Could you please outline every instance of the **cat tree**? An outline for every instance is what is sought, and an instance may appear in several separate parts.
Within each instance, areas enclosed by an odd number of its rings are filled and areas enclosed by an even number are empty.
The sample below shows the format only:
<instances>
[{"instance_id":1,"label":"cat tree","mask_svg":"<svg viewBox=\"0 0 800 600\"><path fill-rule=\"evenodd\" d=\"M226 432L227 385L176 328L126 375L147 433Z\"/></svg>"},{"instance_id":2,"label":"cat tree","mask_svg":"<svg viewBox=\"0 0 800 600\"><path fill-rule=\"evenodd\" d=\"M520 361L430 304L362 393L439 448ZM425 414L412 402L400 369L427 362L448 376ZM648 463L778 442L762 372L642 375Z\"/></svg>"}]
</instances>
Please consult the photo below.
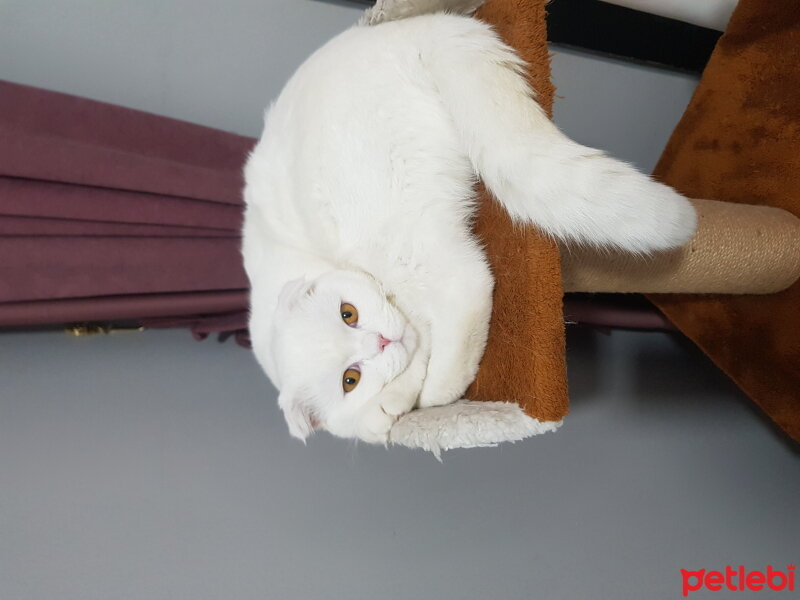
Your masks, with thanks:
<instances>
[{"instance_id":1,"label":"cat tree","mask_svg":"<svg viewBox=\"0 0 800 600\"><path fill-rule=\"evenodd\" d=\"M800 218L779 207L708 200L693 200L698 213L697 234L684 248L647 257L588 248L562 247L531 230L515 228L484 190L481 194L481 212L475 230L484 241L497 279L489 344L478 374L465 400L453 405L417 410L399 419L391 433L392 443L439 452L449 448L492 445L558 429L568 409L564 357L564 329L561 299L564 292L590 292L676 294L700 294L709 299L721 294L752 295L776 294L793 286L800 277ZM545 0L533 0L523 3L512 0L489 0L475 15L496 27L497 32L530 64L529 79L543 107L550 112L554 90L549 80L549 57L546 40ZM384 16L390 2L382 2Z\"/></svg>"}]
</instances>

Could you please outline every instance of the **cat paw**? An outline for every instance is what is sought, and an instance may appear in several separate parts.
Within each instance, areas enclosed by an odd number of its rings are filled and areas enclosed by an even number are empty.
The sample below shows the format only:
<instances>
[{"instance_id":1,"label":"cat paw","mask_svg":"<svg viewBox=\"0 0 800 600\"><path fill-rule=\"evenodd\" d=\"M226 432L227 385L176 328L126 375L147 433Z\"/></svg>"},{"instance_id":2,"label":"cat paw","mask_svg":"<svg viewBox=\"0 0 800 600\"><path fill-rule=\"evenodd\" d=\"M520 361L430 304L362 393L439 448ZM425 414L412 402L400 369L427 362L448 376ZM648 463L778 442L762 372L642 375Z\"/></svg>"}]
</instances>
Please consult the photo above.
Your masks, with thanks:
<instances>
[{"instance_id":1,"label":"cat paw","mask_svg":"<svg viewBox=\"0 0 800 600\"><path fill-rule=\"evenodd\" d=\"M366 412L362 419L358 437L365 442L386 445L389 439L389 432L398 418L412 410L416 402L416 398L414 394L391 392L382 394L378 402Z\"/></svg>"},{"instance_id":2,"label":"cat paw","mask_svg":"<svg viewBox=\"0 0 800 600\"><path fill-rule=\"evenodd\" d=\"M580 194L565 198L564 206L568 207L561 219L571 224L562 229L563 239L568 247L572 240L598 247L609 247L636 254L646 254L678 248L688 242L694 235L697 223L696 210L689 200L668 186L655 181L624 164L612 161L612 166L616 164L618 170L605 172L595 183L596 192L584 188ZM588 203L584 198L593 198L594 202Z\"/></svg>"},{"instance_id":3,"label":"cat paw","mask_svg":"<svg viewBox=\"0 0 800 600\"><path fill-rule=\"evenodd\" d=\"M366 443L388 445L389 433L398 417L387 413L380 405L376 405L364 414L359 425L357 437Z\"/></svg>"},{"instance_id":4,"label":"cat paw","mask_svg":"<svg viewBox=\"0 0 800 600\"><path fill-rule=\"evenodd\" d=\"M413 409L416 403L416 396L412 394L388 393L381 396L379 404L384 413L396 418L407 413Z\"/></svg>"},{"instance_id":5,"label":"cat paw","mask_svg":"<svg viewBox=\"0 0 800 600\"><path fill-rule=\"evenodd\" d=\"M617 231L620 246L624 249L639 253L674 249L686 244L693 236L697 227L697 216L695 208L689 200L671 188L655 181L649 180L639 189L638 204L631 215L620 219Z\"/></svg>"},{"instance_id":6,"label":"cat paw","mask_svg":"<svg viewBox=\"0 0 800 600\"><path fill-rule=\"evenodd\" d=\"M485 347L488 330L487 326L482 328L473 328L475 333L455 342L461 345L461 351L451 357L438 357L449 359L445 361L440 360L434 365L433 358L429 365L429 374L424 382L419 395L418 405L423 408L450 404L462 398L468 386L474 379ZM484 322L488 325L489 319L488 312Z\"/></svg>"},{"instance_id":7,"label":"cat paw","mask_svg":"<svg viewBox=\"0 0 800 600\"><path fill-rule=\"evenodd\" d=\"M433 377L429 378L424 384L419 397L419 406L423 408L450 404L461 398L470 382L471 378L465 383L465 377L460 373L441 381Z\"/></svg>"},{"instance_id":8,"label":"cat paw","mask_svg":"<svg viewBox=\"0 0 800 600\"><path fill-rule=\"evenodd\" d=\"M559 239L568 247L573 243L602 248L613 248L636 254L642 254L673 249L682 246L692 238L696 229L697 219L695 208L689 200L670 187L654 180L628 164L606 156L599 151L574 145L560 164L540 165L534 174L538 181L501 190L504 195L496 194L515 218L532 222ZM549 181L552 191L541 193L542 181ZM528 190L539 190L539 195L531 198Z\"/></svg>"}]
</instances>

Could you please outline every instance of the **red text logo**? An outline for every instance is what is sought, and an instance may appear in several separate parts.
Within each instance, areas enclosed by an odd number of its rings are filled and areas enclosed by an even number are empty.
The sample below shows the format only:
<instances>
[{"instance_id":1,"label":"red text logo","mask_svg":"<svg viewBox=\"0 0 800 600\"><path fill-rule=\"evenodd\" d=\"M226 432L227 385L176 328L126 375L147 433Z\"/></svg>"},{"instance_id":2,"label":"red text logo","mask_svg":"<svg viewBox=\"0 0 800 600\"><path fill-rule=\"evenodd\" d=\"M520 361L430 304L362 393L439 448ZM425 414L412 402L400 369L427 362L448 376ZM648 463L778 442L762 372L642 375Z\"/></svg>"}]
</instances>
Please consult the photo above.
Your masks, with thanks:
<instances>
[{"instance_id":1,"label":"red text logo","mask_svg":"<svg viewBox=\"0 0 800 600\"><path fill-rule=\"evenodd\" d=\"M717 571L702 569L692 571L681 569L682 581L682 593L685 598L691 592L706 589L712 591L728 590L733 591L757 591L767 589L775 591L795 591L795 565L788 565L784 572L768 565L765 571L752 570L748 572L742 564L737 568L727 565L724 571Z\"/></svg>"}]
</instances>

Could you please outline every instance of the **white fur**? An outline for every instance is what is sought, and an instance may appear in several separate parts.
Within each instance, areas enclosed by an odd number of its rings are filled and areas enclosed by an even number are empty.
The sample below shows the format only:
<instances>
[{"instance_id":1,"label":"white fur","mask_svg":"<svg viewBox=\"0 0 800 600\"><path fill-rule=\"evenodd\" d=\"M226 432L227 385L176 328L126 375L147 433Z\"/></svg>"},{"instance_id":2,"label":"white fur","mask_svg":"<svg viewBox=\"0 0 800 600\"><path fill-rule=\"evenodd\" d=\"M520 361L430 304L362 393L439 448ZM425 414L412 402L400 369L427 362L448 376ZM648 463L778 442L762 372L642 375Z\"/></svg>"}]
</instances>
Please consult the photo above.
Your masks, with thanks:
<instances>
[{"instance_id":1,"label":"white fur","mask_svg":"<svg viewBox=\"0 0 800 600\"><path fill-rule=\"evenodd\" d=\"M541 421L528 416L516 402L480 402L461 400L448 405L414 410L398 419L390 433L390 444L431 451L440 460L441 452L457 448L492 447L502 442L515 442L532 436L555 431L561 426L562 421Z\"/></svg>"},{"instance_id":2,"label":"white fur","mask_svg":"<svg viewBox=\"0 0 800 600\"><path fill-rule=\"evenodd\" d=\"M493 281L484 253L469 229L475 206L474 183L478 175L517 222L535 225L563 241L612 246L639 253L675 247L690 239L696 216L687 200L624 164L567 139L546 117L522 76L523 62L483 23L461 15L435 14L397 20L394 11L375 19L390 20L374 27L354 26L325 45L302 65L267 112L264 132L246 167L243 256L252 287L250 328L256 357L280 392L279 402L293 435L303 439L317 427L339 435L385 444L395 419L414 408L448 404L460 398L477 371L488 333ZM416 0L415 9L472 9L480 2ZM361 367L362 381L347 395L340 386L343 371L353 364ZM343 324L338 311L341 301L355 304L361 316L358 329ZM381 351L378 336L398 341Z\"/></svg>"}]
</instances>

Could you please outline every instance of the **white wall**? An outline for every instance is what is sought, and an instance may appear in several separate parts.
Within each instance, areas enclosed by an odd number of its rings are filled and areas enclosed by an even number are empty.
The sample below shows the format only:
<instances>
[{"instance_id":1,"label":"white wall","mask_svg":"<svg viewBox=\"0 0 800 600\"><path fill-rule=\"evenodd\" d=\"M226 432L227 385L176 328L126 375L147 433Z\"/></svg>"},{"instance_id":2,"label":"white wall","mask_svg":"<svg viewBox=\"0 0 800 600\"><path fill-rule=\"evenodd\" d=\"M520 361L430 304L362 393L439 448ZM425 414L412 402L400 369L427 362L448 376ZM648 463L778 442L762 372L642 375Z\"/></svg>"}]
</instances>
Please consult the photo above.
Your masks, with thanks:
<instances>
[{"instance_id":1,"label":"white wall","mask_svg":"<svg viewBox=\"0 0 800 600\"><path fill-rule=\"evenodd\" d=\"M311 51L357 20L360 11L350 5L296 0L0 0L0 78L101 100L198 123L246 135L258 136L264 106L277 94L294 69Z\"/></svg>"},{"instance_id":2,"label":"white wall","mask_svg":"<svg viewBox=\"0 0 800 600\"><path fill-rule=\"evenodd\" d=\"M361 9L346 2L318 2L311 0L104 0L0 0L0 78L118 104L256 137L260 134L264 107L275 97L292 72L314 49L356 21ZM571 135L586 144L600 146L649 170L655 163L665 141L683 111L697 80L692 76L659 71L554 48L553 75L559 90L554 119Z\"/></svg>"},{"instance_id":3,"label":"white wall","mask_svg":"<svg viewBox=\"0 0 800 600\"><path fill-rule=\"evenodd\" d=\"M288 436L272 390L248 353L230 344L196 343L182 330L74 340L60 333L0 334L0 600L406 599L631 599L680 597L680 568L720 569L726 564L785 565L800 553L795 502L800 495L800 464L797 455L724 376L687 343L664 334L571 332L569 337L572 413L559 433L504 448L452 452L441 466L429 456L405 450L356 446L319 434L305 447ZM227 0L220 2L177 0L0 0L0 77L123 104L251 135L258 134L262 109L303 56L357 17L354 9L304 0ZM693 90L693 78L557 51L553 74L561 95L555 118L569 134L650 169Z\"/></svg>"},{"instance_id":4,"label":"white wall","mask_svg":"<svg viewBox=\"0 0 800 600\"><path fill-rule=\"evenodd\" d=\"M552 62L552 78L557 88L554 106L554 120L567 134L583 144L604 149L614 156L631 162L646 172L652 171L670 135L685 109L697 83L697 78L691 75L652 68L581 53L555 46Z\"/></svg>"},{"instance_id":5,"label":"white wall","mask_svg":"<svg viewBox=\"0 0 800 600\"><path fill-rule=\"evenodd\" d=\"M724 31L739 0L704 0L700 3L695 0L604 0L608 2L670 18L679 20L720 31Z\"/></svg>"}]
</instances>

